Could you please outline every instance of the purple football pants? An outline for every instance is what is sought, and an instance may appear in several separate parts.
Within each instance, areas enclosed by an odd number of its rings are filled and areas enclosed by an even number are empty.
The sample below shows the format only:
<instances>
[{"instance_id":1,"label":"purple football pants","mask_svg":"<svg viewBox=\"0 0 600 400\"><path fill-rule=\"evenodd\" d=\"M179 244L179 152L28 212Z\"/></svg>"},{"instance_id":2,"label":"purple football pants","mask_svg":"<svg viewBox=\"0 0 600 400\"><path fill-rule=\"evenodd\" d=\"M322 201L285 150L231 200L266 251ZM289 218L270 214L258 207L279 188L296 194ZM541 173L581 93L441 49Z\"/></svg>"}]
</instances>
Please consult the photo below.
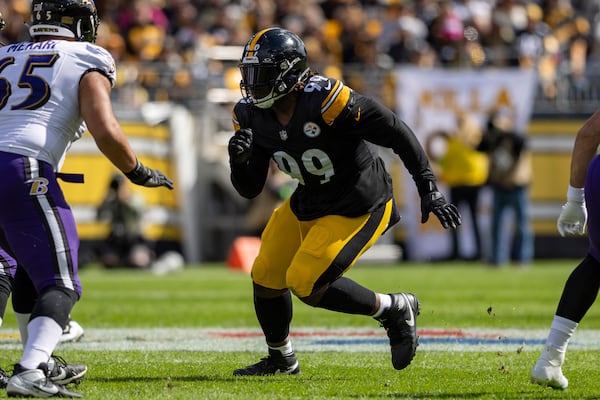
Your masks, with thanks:
<instances>
[{"instance_id":1,"label":"purple football pants","mask_svg":"<svg viewBox=\"0 0 600 400\"><path fill-rule=\"evenodd\" d=\"M595 156L590 163L586 176L585 187L585 193L586 205L588 213L588 218L587 225L589 245L589 253L596 261L600 262L600 156Z\"/></svg>"},{"instance_id":2,"label":"purple football pants","mask_svg":"<svg viewBox=\"0 0 600 400\"><path fill-rule=\"evenodd\" d=\"M71 289L81 296L81 285L78 275L78 253L79 241L75 221L71 210L64 197L51 165L33 158L0 151L0 175L2 179L2 192L0 198L0 261L4 273L14 273L17 265L27 273L38 293L47 288L56 286Z\"/></svg>"}]
</instances>

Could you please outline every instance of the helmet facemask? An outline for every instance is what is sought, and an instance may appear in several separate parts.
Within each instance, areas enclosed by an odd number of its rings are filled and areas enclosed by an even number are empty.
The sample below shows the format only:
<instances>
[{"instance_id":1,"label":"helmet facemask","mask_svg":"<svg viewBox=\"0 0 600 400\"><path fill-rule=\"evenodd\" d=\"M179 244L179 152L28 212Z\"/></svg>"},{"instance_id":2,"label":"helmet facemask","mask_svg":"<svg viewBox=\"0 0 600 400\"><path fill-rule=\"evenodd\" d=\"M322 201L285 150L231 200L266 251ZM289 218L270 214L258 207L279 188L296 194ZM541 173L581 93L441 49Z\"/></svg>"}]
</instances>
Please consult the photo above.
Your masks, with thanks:
<instances>
[{"instance_id":1,"label":"helmet facemask","mask_svg":"<svg viewBox=\"0 0 600 400\"><path fill-rule=\"evenodd\" d=\"M302 81L308 72L307 68L300 74L295 74L296 66L301 60L299 57L291 61L283 60L279 65L264 63L255 63L242 61L240 68L242 76L242 81L240 86L245 97L258 107L263 109L270 108L276 100L291 92L297 83Z\"/></svg>"}]
</instances>

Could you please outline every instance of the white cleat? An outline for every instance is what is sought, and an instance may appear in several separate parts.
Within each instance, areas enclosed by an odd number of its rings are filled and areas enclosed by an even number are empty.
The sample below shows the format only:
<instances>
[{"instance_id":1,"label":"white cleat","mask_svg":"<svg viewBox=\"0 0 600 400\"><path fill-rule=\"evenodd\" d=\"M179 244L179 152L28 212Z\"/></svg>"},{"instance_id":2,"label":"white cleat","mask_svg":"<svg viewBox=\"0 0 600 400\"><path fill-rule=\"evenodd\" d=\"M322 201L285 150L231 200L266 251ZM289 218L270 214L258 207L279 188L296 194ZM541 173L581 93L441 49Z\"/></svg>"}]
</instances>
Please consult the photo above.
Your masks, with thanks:
<instances>
[{"instance_id":1,"label":"white cleat","mask_svg":"<svg viewBox=\"0 0 600 400\"><path fill-rule=\"evenodd\" d=\"M532 383L553 388L554 389L565 390L568 386L568 380L563 374L560 366L554 366L542 360L539 360L531 371L530 379Z\"/></svg>"},{"instance_id":2,"label":"white cleat","mask_svg":"<svg viewBox=\"0 0 600 400\"><path fill-rule=\"evenodd\" d=\"M60 338L58 342L76 342L80 340L84 335L84 330L79 323L70 319L63 331L63 333Z\"/></svg>"},{"instance_id":3,"label":"white cleat","mask_svg":"<svg viewBox=\"0 0 600 400\"><path fill-rule=\"evenodd\" d=\"M16 364L13 373L8 382L6 390L8 397L33 397L38 398L61 397L79 398L83 397L81 394L73 392L60 385L53 383L48 377L48 365L42 362L36 369L25 369L20 364Z\"/></svg>"}]
</instances>

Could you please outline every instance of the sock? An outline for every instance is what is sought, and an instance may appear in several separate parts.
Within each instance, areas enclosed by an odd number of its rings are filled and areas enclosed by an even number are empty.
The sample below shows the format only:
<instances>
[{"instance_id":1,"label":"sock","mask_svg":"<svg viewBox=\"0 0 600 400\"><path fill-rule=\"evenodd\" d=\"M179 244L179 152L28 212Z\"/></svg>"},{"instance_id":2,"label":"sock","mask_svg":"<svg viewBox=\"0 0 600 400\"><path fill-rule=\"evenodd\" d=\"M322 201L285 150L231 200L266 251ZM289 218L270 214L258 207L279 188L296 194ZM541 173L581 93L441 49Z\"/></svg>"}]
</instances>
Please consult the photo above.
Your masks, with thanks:
<instances>
[{"instance_id":1,"label":"sock","mask_svg":"<svg viewBox=\"0 0 600 400\"><path fill-rule=\"evenodd\" d=\"M47 363L61 337L63 329L58 323L51 318L43 316L39 316L30 321L27 327L28 331L28 339L25 345L24 351L19 364L27 369L36 369L40 363Z\"/></svg>"},{"instance_id":2,"label":"sock","mask_svg":"<svg viewBox=\"0 0 600 400\"><path fill-rule=\"evenodd\" d=\"M23 348L24 348L28 338L27 329L27 327L31 313L20 313L14 312L18 325L20 333L21 341Z\"/></svg>"},{"instance_id":3,"label":"sock","mask_svg":"<svg viewBox=\"0 0 600 400\"><path fill-rule=\"evenodd\" d=\"M377 311L373 314L373 318L377 318L380 317L383 312L391 307L392 301L391 295L376 293L377 298L378 296L379 302L379 307Z\"/></svg>"},{"instance_id":4,"label":"sock","mask_svg":"<svg viewBox=\"0 0 600 400\"><path fill-rule=\"evenodd\" d=\"M549 362L552 366L559 366L563 363L568 344L578 325L578 323L559 316L555 315L551 325L550 331L547 338L542 358Z\"/></svg>"},{"instance_id":5,"label":"sock","mask_svg":"<svg viewBox=\"0 0 600 400\"><path fill-rule=\"evenodd\" d=\"M275 347L276 346L268 346L269 349L279 351L284 357L288 356L292 356L294 354L293 347L291 343L291 340L288 340L284 345Z\"/></svg>"}]
</instances>

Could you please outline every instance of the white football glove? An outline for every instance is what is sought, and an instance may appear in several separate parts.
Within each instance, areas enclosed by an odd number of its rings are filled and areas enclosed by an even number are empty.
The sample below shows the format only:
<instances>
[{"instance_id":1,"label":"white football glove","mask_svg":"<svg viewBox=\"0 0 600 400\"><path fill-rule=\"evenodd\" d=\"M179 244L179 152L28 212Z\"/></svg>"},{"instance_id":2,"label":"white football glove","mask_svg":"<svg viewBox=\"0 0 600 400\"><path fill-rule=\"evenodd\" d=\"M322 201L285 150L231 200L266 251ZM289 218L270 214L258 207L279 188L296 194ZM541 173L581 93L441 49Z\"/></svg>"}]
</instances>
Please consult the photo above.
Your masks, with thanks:
<instances>
[{"instance_id":1,"label":"white football glove","mask_svg":"<svg viewBox=\"0 0 600 400\"><path fill-rule=\"evenodd\" d=\"M567 197L568 201L562 207L562 209L557 221L557 227L561 236L583 235L585 232L585 228L587 220L587 211L584 198L584 189L574 188L569 186Z\"/></svg>"}]
</instances>

